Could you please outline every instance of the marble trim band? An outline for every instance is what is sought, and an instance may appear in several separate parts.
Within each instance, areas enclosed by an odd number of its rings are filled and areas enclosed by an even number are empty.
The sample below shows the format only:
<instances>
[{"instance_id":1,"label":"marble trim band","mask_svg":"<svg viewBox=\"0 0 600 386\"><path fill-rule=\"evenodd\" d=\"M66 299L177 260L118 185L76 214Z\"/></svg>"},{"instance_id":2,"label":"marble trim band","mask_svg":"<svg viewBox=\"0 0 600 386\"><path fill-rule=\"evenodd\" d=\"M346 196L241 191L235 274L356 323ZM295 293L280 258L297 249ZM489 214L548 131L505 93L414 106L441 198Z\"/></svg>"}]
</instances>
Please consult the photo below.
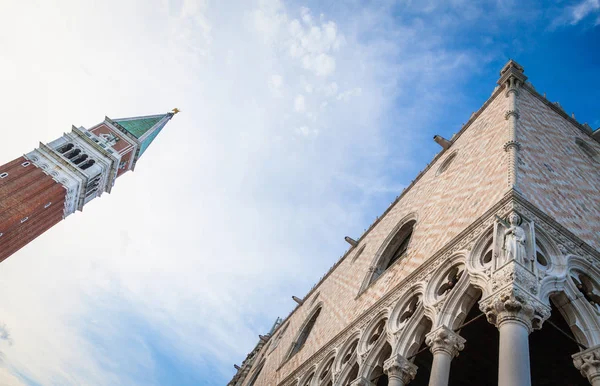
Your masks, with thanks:
<instances>
[{"instance_id":1,"label":"marble trim band","mask_svg":"<svg viewBox=\"0 0 600 386\"><path fill-rule=\"evenodd\" d=\"M63 218L65 218L77 210L80 194L80 190L85 181L80 177L74 174L63 165L59 164L54 158L45 153L45 151L39 148L23 156L46 174L51 176L54 180L62 185L66 191Z\"/></svg>"}]
</instances>

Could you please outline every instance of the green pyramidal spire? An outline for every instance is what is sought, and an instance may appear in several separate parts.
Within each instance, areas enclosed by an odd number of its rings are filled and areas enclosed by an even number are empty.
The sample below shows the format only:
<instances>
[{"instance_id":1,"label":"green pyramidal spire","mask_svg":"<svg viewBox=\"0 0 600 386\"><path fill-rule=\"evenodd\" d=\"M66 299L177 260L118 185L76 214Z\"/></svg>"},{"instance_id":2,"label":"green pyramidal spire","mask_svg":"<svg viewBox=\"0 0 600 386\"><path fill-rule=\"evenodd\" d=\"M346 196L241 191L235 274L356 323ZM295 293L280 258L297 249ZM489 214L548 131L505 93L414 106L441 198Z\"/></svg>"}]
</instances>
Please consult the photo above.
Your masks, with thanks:
<instances>
[{"instance_id":1,"label":"green pyramidal spire","mask_svg":"<svg viewBox=\"0 0 600 386\"><path fill-rule=\"evenodd\" d=\"M173 112L163 114L155 115L115 119L110 121L116 126L131 137L134 137L139 142L140 146L136 157L136 161L142 155L171 118L180 110L174 108Z\"/></svg>"}]
</instances>

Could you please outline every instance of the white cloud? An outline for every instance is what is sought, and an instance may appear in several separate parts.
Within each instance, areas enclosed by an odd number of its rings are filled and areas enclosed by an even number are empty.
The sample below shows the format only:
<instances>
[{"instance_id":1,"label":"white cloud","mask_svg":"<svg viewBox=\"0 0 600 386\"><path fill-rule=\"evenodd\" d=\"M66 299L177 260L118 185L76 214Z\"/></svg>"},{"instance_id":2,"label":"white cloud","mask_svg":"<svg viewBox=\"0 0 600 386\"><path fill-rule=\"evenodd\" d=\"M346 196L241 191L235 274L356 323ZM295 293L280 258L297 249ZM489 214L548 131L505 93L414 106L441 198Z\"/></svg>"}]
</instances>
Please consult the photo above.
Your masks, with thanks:
<instances>
[{"instance_id":1,"label":"white cloud","mask_svg":"<svg viewBox=\"0 0 600 386\"><path fill-rule=\"evenodd\" d=\"M299 135L306 137L313 137L317 135L318 135L318 130L309 128L308 126L301 126L296 130Z\"/></svg>"},{"instance_id":2,"label":"white cloud","mask_svg":"<svg viewBox=\"0 0 600 386\"><path fill-rule=\"evenodd\" d=\"M405 162L389 155L402 153L439 103L430 92L431 85L462 81L455 69L468 74L469 54L438 49L429 41L415 39L415 28L394 25L388 8L350 13L354 19L321 15L312 9L294 10L277 1L233 2L186 1L182 3L111 0L92 5L88 3L52 4L24 1L0 5L0 36L15 36L4 41L0 64L1 102L6 111L0 148L3 163L61 135L72 124L90 126L103 118L158 113L177 107L182 110L159 136L132 172L119 179L113 190L51 230L0 265L0 302L0 320L10 330L13 344L0 347L6 358L3 376L27 377L41 384L79 385L132 384L160 384L156 370L161 366L144 331L152 331L179 362L192 363L197 370L211 360L216 384L233 373L232 362L239 362L275 318L291 310L290 294L302 294L344 250L343 235L363 230L374 201L398 186L383 174ZM110 28L89 28L89 20L114 20L116 8L122 23L111 23ZM402 141L390 142L389 132L402 136ZM366 33L373 35L367 45L359 38ZM27 24L13 15L27 15Z\"/></svg>"},{"instance_id":3,"label":"white cloud","mask_svg":"<svg viewBox=\"0 0 600 386\"><path fill-rule=\"evenodd\" d=\"M304 112L305 110L305 100L303 95L297 95L294 101L294 110L297 112Z\"/></svg>"},{"instance_id":4,"label":"white cloud","mask_svg":"<svg viewBox=\"0 0 600 386\"><path fill-rule=\"evenodd\" d=\"M357 97L362 95L362 89L359 87L352 89L338 94L336 98L338 100L346 101L352 97Z\"/></svg>"},{"instance_id":5,"label":"white cloud","mask_svg":"<svg viewBox=\"0 0 600 386\"><path fill-rule=\"evenodd\" d=\"M272 75L269 80L269 86L274 90L278 90L282 87L283 83L283 77L280 75Z\"/></svg>"},{"instance_id":6,"label":"white cloud","mask_svg":"<svg viewBox=\"0 0 600 386\"><path fill-rule=\"evenodd\" d=\"M578 4L572 7L571 12L572 19L571 20L571 24L576 24L589 15L600 10L600 0L583 0Z\"/></svg>"},{"instance_id":7,"label":"white cloud","mask_svg":"<svg viewBox=\"0 0 600 386\"><path fill-rule=\"evenodd\" d=\"M573 5L568 6L561 9L561 13L551 22L551 28L555 28L559 26L570 25L577 25L586 20L591 16L594 15L594 26L600 25L600 0L581 0L581 1Z\"/></svg>"}]
</instances>

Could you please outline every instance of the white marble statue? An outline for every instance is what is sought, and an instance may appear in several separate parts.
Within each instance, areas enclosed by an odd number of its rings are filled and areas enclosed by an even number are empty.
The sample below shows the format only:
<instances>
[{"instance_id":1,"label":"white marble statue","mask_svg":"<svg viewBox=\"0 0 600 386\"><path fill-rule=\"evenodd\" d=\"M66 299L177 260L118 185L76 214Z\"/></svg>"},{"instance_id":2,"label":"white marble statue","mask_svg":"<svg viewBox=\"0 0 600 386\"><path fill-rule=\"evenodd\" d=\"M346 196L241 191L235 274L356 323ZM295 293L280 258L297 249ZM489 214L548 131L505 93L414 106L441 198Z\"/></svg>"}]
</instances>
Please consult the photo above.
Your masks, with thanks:
<instances>
[{"instance_id":1,"label":"white marble statue","mask_svg":"<svg viewBox=\"0 0 600 386\"><path fill-rule=\"evenodd\" d=\"M519 215L513 212L509 217L507 226L504 235L504 243L505 261L514 260L522 264L527 265L529 262L526 251L526 233L520 225L521 219Z\"/></svg>"}]
</instances>

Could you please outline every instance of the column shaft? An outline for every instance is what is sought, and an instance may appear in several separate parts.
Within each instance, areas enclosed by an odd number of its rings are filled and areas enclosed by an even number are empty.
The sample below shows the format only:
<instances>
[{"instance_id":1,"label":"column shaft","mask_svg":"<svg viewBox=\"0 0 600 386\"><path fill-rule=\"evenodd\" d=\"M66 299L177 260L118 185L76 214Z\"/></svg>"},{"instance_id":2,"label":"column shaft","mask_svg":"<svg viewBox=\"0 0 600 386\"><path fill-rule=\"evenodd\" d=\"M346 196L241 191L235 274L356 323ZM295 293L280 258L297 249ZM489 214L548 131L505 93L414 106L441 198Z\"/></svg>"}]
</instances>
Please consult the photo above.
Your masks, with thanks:
<instances>
[{"instance_id":1,"label":"column shaft","mask_svg":"<svg viewBox=\"0 0 600 386\"><path fill-rule=\"evenodd\" d=\"M499 367L498 386L531 386L530 364L529 351L529 340L528 342L529 332L528 327L522 323L514 320L505 320L499 327L500 338L499 349Z\"/></svg>"},{"instance_id":2,"label":"column shaft","mask_svg":"<svg viewBox=\"0 0 600 386\"><path fill-rule=\"evenodd\" d=\"M388 376L388 386L404 386L407 384L405 384L400 376Z\"/></svg>"},{"instance_id":3,"label":"column shaft","mask_svg":"<svg viewBox=\"0 0 600 386\"><path fill-rule=\"evenodd\" d=\"M430 375L429 386L447 386L449 381L449 377L451 364L453 357L446 352L439 350L434 355L432 366L432 370Z\"/></svg>"}]
</instances>

